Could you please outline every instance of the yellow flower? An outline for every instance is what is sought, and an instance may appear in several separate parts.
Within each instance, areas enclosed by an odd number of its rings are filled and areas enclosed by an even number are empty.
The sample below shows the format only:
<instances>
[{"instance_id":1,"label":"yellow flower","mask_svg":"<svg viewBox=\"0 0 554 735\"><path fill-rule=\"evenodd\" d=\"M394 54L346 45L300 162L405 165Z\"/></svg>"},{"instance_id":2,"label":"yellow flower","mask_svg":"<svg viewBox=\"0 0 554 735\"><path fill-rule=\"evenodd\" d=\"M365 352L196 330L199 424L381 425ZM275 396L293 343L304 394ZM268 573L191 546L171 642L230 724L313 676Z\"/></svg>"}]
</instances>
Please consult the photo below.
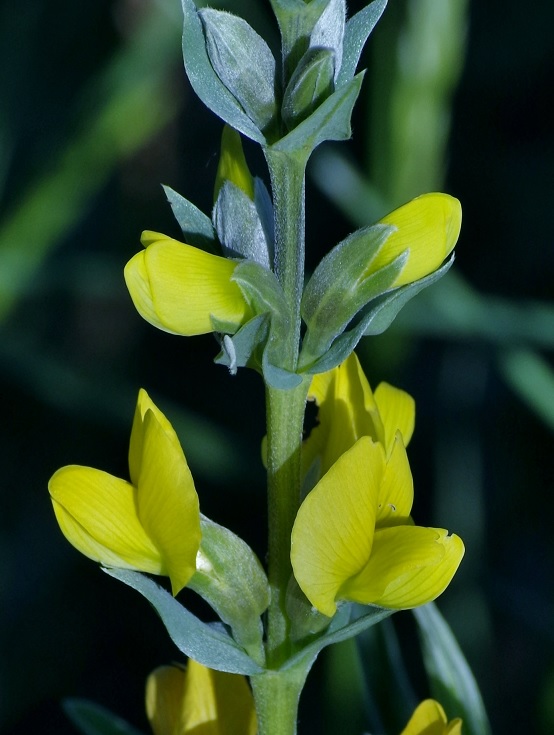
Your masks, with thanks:
<instances>
[{"instance_id":1,"label":"yellow flower","mask_svg":"<svg viewBox=\"0 0 554 735\"><path fill-rule=\"evenodd\" d=\"M67 540L86 556L109 567L132 569L170 577L173 594L177 594L187 583L196 570L196 557L201 537L198 499L191 474L178 439L169 421L154 404L145 391L140 389L131 435L129 454L130 482L93 468L74 465L63 467L54 474L49 483L49 491L58 523Z\"/></svg>"},{"instance_id":2,"label":"yellow flower","mask_svg":"<svg viewBox=\"0 0 554 735\"><path fill-rule=\"evenodd\" d=\"M414 526L410 516L413 499L413 485L411 473L401 435L398 431L387 458L383 445L364 435L337 460L307 496L300 507L293 528L291 542L291 560L295 578L307 598L318 611L330 617L336 612L337 601L345 600L395 609L409 609L435 599L449 584L463 556L464 547L460 538L441 529Z\"/></svg>"},{"instance_id":3,"label":"yellow flower","mask_svg":"<svg viewBox=\"0 0 554 735\"><path fill-rule=\"evenodd\" d=\"M141 241L145 248L128 262L124 271L127 286L136 309L145 320L162 330L172 333L189 336L213 332L212 316L226 325L229 333L234 333L250 314L250 309L238 286L232 279L237 263L225 258L211 254L158 233L146 231L142 234Z\"/></svg>"},{"instance_id":4,"label":"yellow flower","mask_svg":"<svg viewBox=\"0 0 554 735\"><path fill-rule=\"evenodd\" d=\"M462 721L459 717L449 722L448 723L444 710L440 704L434 700L430 699L424 701L417 707L408 723L400 735L462 735Z\"/></svg>"},{"instance_id":5,"label":"yellow flower","mask_svg":"<svg viewBox=\"0 0 554 735\"><path fill-rule=\"evenodd\" d=\"M371 261L368 270L368 275L389 264L404 251L409 250L407 262L391 287L395 288L413 282L435 271L452 251L458 239L461 227L461 206L459 200L444 193L429 193L417 197L380 220L379 224L394 225L397 229L389 237L375 259Z\"/></svg>"},{"instance_id":6,"label":"yellow flower","mask_svg":"<svg viewBox=\"0 0 554 735\"><path fill-rule=\"evenodd\" d=\"M188 733L196 735L256 735L257 727L253 698L244 676L214 671L190 659L186 670L176 666L167 666L158 668L148 677L146 689L146 703L147 715L155 735L184 735Z\"/></svg>"},{"instance_id":7,"label":"yellow flower","mask_svg":"<svg viewBox=\"0 0 554 735\"><path fill-rule=\"evenodd\" d=\"M409 394L384 382L380 383L373 394L356 355L352 353L342 364L328 372L314 375L307 398L314 400L319 407L318 418L319 423L312 431L303 448L303 461L306 472L318 458L320 462L320 475L324 474L344 452L348 449L362 436L369 436L376 442L380 442L389 455L397 432L400 431L405 447L409 442L413 433L415 418L415 402Z\"/></svg>"}]
</instances>

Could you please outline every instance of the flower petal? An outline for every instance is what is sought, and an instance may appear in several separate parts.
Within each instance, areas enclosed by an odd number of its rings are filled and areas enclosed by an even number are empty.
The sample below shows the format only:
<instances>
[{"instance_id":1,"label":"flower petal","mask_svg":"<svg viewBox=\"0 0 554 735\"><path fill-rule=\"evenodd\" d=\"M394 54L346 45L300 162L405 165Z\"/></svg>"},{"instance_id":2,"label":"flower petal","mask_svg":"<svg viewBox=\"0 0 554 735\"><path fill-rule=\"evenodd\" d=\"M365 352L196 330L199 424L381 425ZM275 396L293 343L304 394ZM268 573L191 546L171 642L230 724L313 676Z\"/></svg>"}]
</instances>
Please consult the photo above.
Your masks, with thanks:
<instances>
[{"instance_id":1,"label":"flower petal","mask_svg":"<svg viewBox=\"0 0 554 735\"><path fill-rule=\"evenodd\" d=\"M430 193L417 197L380 220L380 224L393 225L398 228L390 236L377 256L370 264L367 274L375 272L380 268L390 263L405 250L409 250L409 258L392 287L398 287L415 281L435 271L453 249L457 241L461 226L461 206L458 200L446 194L438 193Z\"/></svg>"},{"instance_id":2,"label":"flower petal","mask_svg":"<svg viewBox=\"0 0 554 735\"><path fill-rule=\"evenodd\" d=\"M216 200L219 192L225 181L230 181L247 195L250 200L254 201L254 180L249 169L245 158L240 134L226 123L223 128L221 142L221 149L214 190L214 201Z\"/></svg>"},{"instance_id":3,"label":"flower petal","mask_svg":"<svg viewBox=\"0 0 554 735\"><path fill-rule=\"evenodd\" d=\"M398 429L402 436L404 446L408 446L414 430L415 420L415 401L408 393L385 382L381 382L377 387L374 394L375 401L384 427L384 442L387 454L389 454Z\"/></svg>"},{"instance_id":4,"label":"flower petal","mask_svg":"<svg viewBox=\"0 0 554 735\"><path fill-rule=\"evenodd\" d=\"M325 615L332 616L336 610L336 596L344 583L364 568L371 553L374 533L378 492L384 468L384 452L380 444L375 444L367 437L362 437L347 451L342 455L307 496L299 509L292 532L291 547L291 560L295 577L300 587L312 605Z\"/></svg>"},{"instance_id":5,"label":"flower petal","mask_svg":"<svg viewBox=\"0 0 554 735\"><path fill-rule=\"evenodd\" d=\"M253 697L244 677L212 670L207 668L193 660L189 660L186 670L175 666L166 666L158 668L148 677L146 691L146 707L149 720L155 735L183 735L195 733L209 735L255 735L257 728Z\"/></svg>"},{"instance_id":6,"label":"flower petal","mask_svg":"<svg viewBox=\"0 0 554 735\"><path fill-rule=\"evenodd\" d=\"M400 735L462 735L462 720L457 718L448 723L446 715L442 706L436 700L428 699L420 703L414 712L408 723Z\"/></svg>"},{"instance_id":7,"label":"flower petal","mask_svg":"<svg viewBox=\"0 0 554 735\"><path fill-rule=\"evenodd\" d=\"M346 583L341 591L344 598L364 604L374 604L393 609L409 609L426 603L438 597L449 584L461 561L464 551L463 543L457 535L448 535L447 530L409 526L396 526L376 530L371 556L365 567L357 576Z\"/></svg>"},{"instance_id":8,"label":"flower petal","mask_svg":"<svg viewBox=\"0 0 554 735\"><path fill-rule=\"evenodd\" d=\"M105 565L132 569L159 574L163 565L159 551L142 526L137 516L135 490L131 484L102 471L83 466L66 466L57 471L50 480L49 489L57 520L66 539L86 556Z\"/></svg>"},{"instance_id":9,"label":"flower petal","mask_svg":"<svg viewBox=\"0 0 554 735\"><path fill-rule=\"evenodd\" d=\"M158 409L145 390L141 388L139 392L132 427L129 451L129 460L130 476L132 484L137 487L142 459L144 436L144 422L145 416L148 410L152 411L161 426L175 447L177 451L182 451L179 440L171 424L164 414Z\"/></svg>"},{"instance_id":10,"label":"flower petal","mask_svg":"<svg viewBox=\"0 0 554 735\"><path fill-rule=\"evenodd\" d=\"M146 712L154 735L179 735L183 732L181 728L181 716L185 686L185 679L186 673L184 669L176 666L162 666L153 671L148 677L146 685Z\"/></svg>"},{"instance_id":11,"label":"flower petal","mask_svg":"<svg viewBox=\"0 0 554 735\"><path fill-rule=\"evenodd\" d=\"M348 449L362 436L369 436L375 441L384 441L384 430L374 397L366 377L354 352L345 361L329 372L315 375L310 388L310 396L315 398L319 406L319 425L313 431L304 444L307 459L305 465L308 470L311 458L319 454L321 458L321 474L325 473L342 454Z\"/></svg>"},{"instance_id":12,"label":"flower petal","mask_svg":"<svg viewBox=\"0 0 554 735\"><path fill-rule=\"evenodd\" d=\"M410 467L400 432L397 432L396 439L391 449L379 490L377 520L377 527L411 524L410 514L413 503L413 480Z\"/></svg>"},{"instance_id":13,"label":"flower petal","mask_svg":"<svg viewBox=\"0 0 554 735\"><path fill-rule=\"evenodd\" d=\"M245 678L240 675L226 673L209 669L190 659L187 666L183 708L182 733L201 733L207 735L256 735L257 725L253 698Z\"/></svg>"},{"instance_id":14,"label":"flower petal","mask_svg":"<svg viewBox=\"0 0 554 735\"><path fill-rule=\"evenodd\" d=\"M160 551L163 567L162 573L170 577L174 595L185 586L196 570L196 555L201 541L199 503L191 473L180 445L176 446L173 436L167 433L158 416L149 408L144 418L144 434L142 458L137 493L138 516L144 528Z\"/></svg>"},{"instance_id":15,"label":"flower petal","mask_svg":"<svg viewBox=\"0 0 554 735\"><path fill-rule=\"evenodd\" d=\"M184 244L160 234L158 240L154 239L155 232L143 234L143 241L150 243L146 249L133 257L125 266L125 279L132 299L141 316L155 326L166 331L187 336L213 332L211 316L230 325L230 329L239 327L249 314L249 308L237 284L232 281L231 277L237 264L227 259L207 253L197 248Z\"/></svg>"}]
</instances>

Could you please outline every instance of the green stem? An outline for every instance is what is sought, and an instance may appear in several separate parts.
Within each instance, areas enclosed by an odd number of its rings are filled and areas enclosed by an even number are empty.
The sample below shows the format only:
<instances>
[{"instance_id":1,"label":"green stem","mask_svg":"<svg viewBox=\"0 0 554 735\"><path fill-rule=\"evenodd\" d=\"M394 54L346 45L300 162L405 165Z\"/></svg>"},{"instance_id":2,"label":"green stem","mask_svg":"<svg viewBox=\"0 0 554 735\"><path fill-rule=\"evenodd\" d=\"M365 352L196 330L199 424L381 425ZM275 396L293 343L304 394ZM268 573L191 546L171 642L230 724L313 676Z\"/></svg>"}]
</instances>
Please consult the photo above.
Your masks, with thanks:
<instances>
[{"instance_id":1,"label":"green stem","mask_svg":"<svg viewBox=\"0 0 554 735\"><path fill-rule=\"evenodd\" d=\"M268 387L266 391L267 419L267 440L268 508L269 534L268 543L268 575L271 591L271 600L267 618L267 658L269 667L278 667L290 656L289 624L285 606L287 588L292 571L290 557L291 531L300 502L302 429L306 396L310 381L306 379L294 390L284 391Z\"/></svg>"},{"instance_id":2,"label":"green stem","mask_svg":"<svg viewBox=\"0 0 554 735\"><path fill-rule=\"evenodd\" d=\"M300 502L302 433L306 398L311 378L306 377L294 388L286 391L266 385L267 432L268 522L268 575L271 591L271 602L267 613L266 650L268 671L252 680L258 718L259 735L295 735L298 702L308 669L305 665L283 671L280 667L290 657L292 646L289 633L290 626L286 610L286 592L292 572L290 557L291 531ZM304 178L306 159L305 155L279 152L266 148L265 153L271 178L275 216L275 273L281 285L289 309L290 327L285 341L280 345L281 367L294 372L298 360L301 320L300 311L304 274Z\"/></svg>"},{"instance_id":3,"label":"green stem","mask_svg":"<svg viewBox=\"0 0 554 735\"><path fill-rule=\"evenodd\" d=\"M304 153L287 153L266 148L264 152L270 173L273 199L275 223L275 273L281 285L290 310L291 326L288 342L282 345L282 368L294 371L297 364L301 326L300 309L304 280L305 238L305 170L307 158Z\"/></svg>"},{"instance_id":4,"label":"green stem","mask_svg":"<svg viewBox=\"0 0 554 735\"><path fill-rule=\"evenodd\" d=\"M304 664L279 672L268 671L263 674L251 677L251 682L256 704L258 731L258 735L296 735L297 731L298 708L299 698L309 670L309 665Z\"/></svg>"}]
</instances>

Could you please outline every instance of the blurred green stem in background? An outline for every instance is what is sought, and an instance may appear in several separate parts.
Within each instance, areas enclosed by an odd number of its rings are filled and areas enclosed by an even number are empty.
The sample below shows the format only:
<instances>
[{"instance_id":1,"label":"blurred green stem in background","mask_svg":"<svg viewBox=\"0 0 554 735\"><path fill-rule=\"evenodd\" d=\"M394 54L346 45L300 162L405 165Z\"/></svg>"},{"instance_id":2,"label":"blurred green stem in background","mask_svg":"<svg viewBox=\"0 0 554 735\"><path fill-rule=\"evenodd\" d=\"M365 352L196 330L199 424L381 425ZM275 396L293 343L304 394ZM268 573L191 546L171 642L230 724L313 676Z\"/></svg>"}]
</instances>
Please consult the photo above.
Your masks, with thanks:
<instances>
[{"instance_id":1,"label":"blurred green stem in background","mask_svg":"<svg viewBox=\"0 0 554 735\"><path fill-rule=\"evenodd\" d=\"M167 80L168 69L179 60L180 23L176 9L174 14L167 12L170 6L152 3L138 29L99 77L94 78L75 106L78 129L66 146L41 174L27 188L0 224L0 322L5 319L21 297L25 295L30 282L50 253L86 213L94 196L99 192L120 162L141 148L177 114L180 99L172 91Z\"/></svg>"},{"instance_id":2,"label":"blurred green stem in background","mask_svg":"<svg viewBox=\"0 0 554 735\"><path fill-rule=\"evenodd\" d=\"M371 172L372 183L391 210L422 193L437 190L444 178L446 153L449 135L452 97L461 73L465 51L468 0L403 0L389 4L372 46L373 56L371 90L368 100L368 147L366 170Z\"/></svg>"}]
</instances>

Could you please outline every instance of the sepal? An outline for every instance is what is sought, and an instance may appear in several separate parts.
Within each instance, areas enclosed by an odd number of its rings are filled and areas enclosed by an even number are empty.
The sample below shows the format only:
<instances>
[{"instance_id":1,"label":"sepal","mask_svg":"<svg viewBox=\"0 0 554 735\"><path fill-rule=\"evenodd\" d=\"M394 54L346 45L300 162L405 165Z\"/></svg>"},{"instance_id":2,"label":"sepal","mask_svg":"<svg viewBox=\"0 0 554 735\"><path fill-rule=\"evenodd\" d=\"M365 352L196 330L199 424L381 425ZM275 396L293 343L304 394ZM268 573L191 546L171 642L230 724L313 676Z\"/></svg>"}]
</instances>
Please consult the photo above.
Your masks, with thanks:
<instances>
[{"instance_id":1,"label":"sepal","mask_svg":"<svg viewBox=\"0 0 554 735\"><path fill-rule=\"evenodd\" d=\"M164 191L172 210L173 214L179 225L183 234L185 242L193 246L214 254L218 254L218 248L215 237L213 225L209 217L205 214L193 204L168 186L163 186Z\"/></svg>"},{"instance_id":2,"label":"sepal","mask_svg":"<svg viewBox=\"0 0 554 735\"><path fill-rule=\"evenodd\" d=\"M350 327L336 338L328 350L306 367L303 367L308 353L300 357L300 364L307 373L321 373L332 369L344 361L353 351L362 337L381 334L388 328L404 305L412 298L425 288L433 284L447 273L455 259L453 253L448 261L440 268L432 274L410 284L395 289L376 298L368 303L360 312L350 325Z\"/></svg>"},{"instance_id":3,"label":"sepal","mask_svg":"<svg viewBox=\"0 0 554 735\"><path fill-rule=\"evenodd\" d=\"M354 605L342 602L324 633L310 641L286 661L282 668L286 670L295 666L301 662L311 665L323 648L329 645L343 641L356 636L365 630L377 624L395 612L394 610L383 608L374 605L364 606Z\"/></svg>"},{"instance_id":4,"label":"sepal","mask_svg":"<svg viewBox=\"0 0 554 735\"><path fill-rule=\"evenodd\" d=\"M233 335L226 334L225 324L213 319L215 331L224 335L220 340L222 350L216 357L214 362L228 367L231 374L236 374L238 368L248 366L256 368L256 364L252 362L253 355L259 345L266 341L270 321L270 317L267 313L258 315L249 321Z\"/></svg>"},{"instance_id":5,"label":"sepal","mask_svg":"<svg viewBox=\"0 0 554 735\"><path fill-rule=\"evenodd\" d=\"M275 60L267 44L244 19L230 13L209 8L204 8L198 12L204 27L207 51L212 67L221 81L238 102L249 117L259 130L264 131L271 128L276 116L277 106L275 95Z\"/></svg>"},{"instance_id":6,"label":"sepal","mask_svg":"<svg viewBox=\"0 0 554 735\"><path fill-rule=\"evenodd\" d=\"M190 580L188 586L207 601L224 623L230 626L234 638L260 665L264 665L263 632L262 623L260 617L269 605L270 593L267 577L258 559L250 547L243 540L226 528L202 516L201 521L202 539L197 558L196 572Z\"/></svg>"},{"instance_id":7,"label":"sepal","mask_svg":"<svg viewBox=\"0 0 554 735\"><path fill-rule=\"evenodd\" d=\"M318 106L333 93L336 60L334 51L329 48L316 47L308 49L300 61L291 78L284 93L281 113L283 119L289 130L294 128L301 122L311 115Z\"/></svg>"},{"instance_id":8,"label":"sepal","mask_svg":"<svg viewBox=\"0 0 554 735\"><path fill-rule=\"evenodd\" d=\"M285 369L281 365L281 347L290 329L291 319L289 309L279 282L273 272L252 261L244 261L237 266L232 278L239 286L244 295L257 315L268 314L268 327L264 342L260 343L261 349L252 353L248 363L253 367L257 367L262 373L266 381L273 387L284 389L289 389L299 384L302 377ZM262 334L261 328L258 334Z\"/></svg>"},{"instance_id":9,"label":"sepal","mask_svg":"<svg viewBox=\"0 0 554 735\"><path fill-rule=\"evenodd\" d=\"M106 573L141 593L154 607L161 619L172 641L182 653L207 667L220 671L250 675L263 672L263 668L246 653L221 624L206 624L186 609L168 592L143 574L120 569L104 568Z\"/></svg>"},{"instance_id":10,"label":"sepal","mask_svg":"<svg viewBox=\"0 0 554 735\"><path fill-rule=\"evenodd\" d=\"M291 622L291 639L295 642L308 638L324 631L329 625L333 619L321 613L313 607L304 594L293 576L291 576L287 589L286 598L286 607L287 613Z\"/></svg>"},{"instance_id":11,"label":"sepal","mask_svg":"<svg viewBox=\"0 0 554 735\"><path fill-rule=\"evenodd\" d=\"M193 0L182 0L182 7L184 19L182 45L185 69L191 85L198 96L207 107L227 123L251 139L261 144L265 144L265 138L262 132L244 111L241 105L220 79L212 66L206 47L206 41L201 21L196 7Z\"/></svg>"},{"instance_id":12,"label":"sepal","mask_svg":"<svg viewBox=\"0 0 554 735\"><path fill-rule=\"evenodd\" d=\"M404 252L389 264L375 272L371 268L371 264L394 230L391 226L375 225L357 231L333 248L321 261L304 289L301 305L301 314L307 326L307 330L300 359L300 368L306 368L318 357L326 353L333 342L362 308L371 300L389 290L404 266L407 256Z\"/></svg>"},{"instance_id":13,"label":"sepal","mask_svg":"<svg viewBox=\"0 0 554 735\"><path fill-rule=\"evenodd\" d=\"M363 71L349 82L341 86L329 97L309 116L283 138L279 140L271 146L271 150L290 153L302 151L308 155L322 142L328 140L340 141L349 139L351 135L351 116L353 108L359 94L364 75Z\"/></svg>"}]
</instances>

